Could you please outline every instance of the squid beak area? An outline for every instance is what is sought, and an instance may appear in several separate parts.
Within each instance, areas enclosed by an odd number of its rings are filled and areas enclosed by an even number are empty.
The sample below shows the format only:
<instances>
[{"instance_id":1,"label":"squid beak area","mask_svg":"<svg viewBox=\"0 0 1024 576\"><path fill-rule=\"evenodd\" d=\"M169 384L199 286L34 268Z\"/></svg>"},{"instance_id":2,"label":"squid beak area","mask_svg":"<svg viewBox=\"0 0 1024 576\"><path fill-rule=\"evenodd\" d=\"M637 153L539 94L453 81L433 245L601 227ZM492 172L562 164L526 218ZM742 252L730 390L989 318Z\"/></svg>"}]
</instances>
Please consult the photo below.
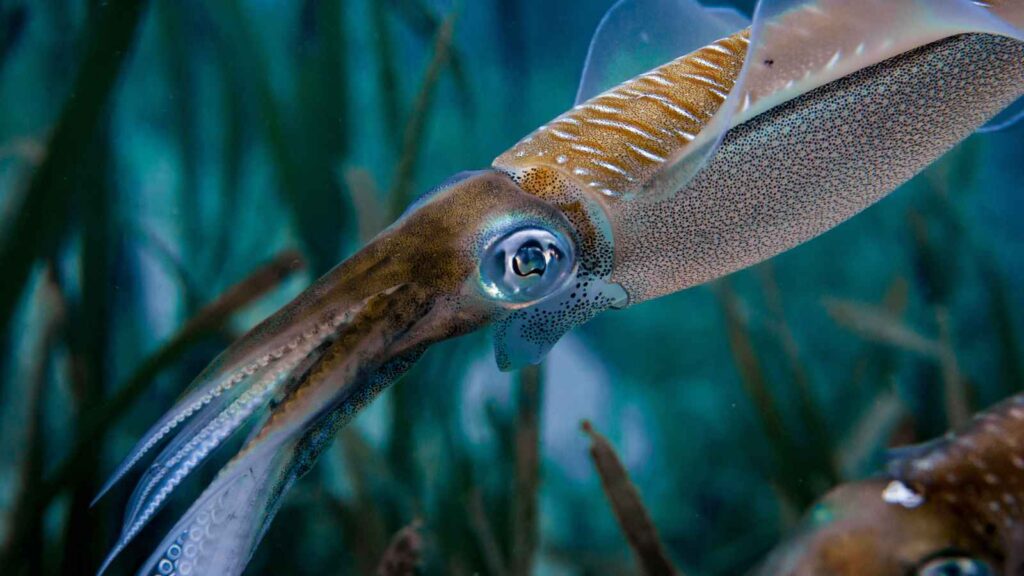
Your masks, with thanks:
<instances>
[{"instance_id":1,"label":"squid beak area","mask_svg":"<svg viewBox=\"0 0 1024 576\"><path fill-rule=\"evenodd\" d=\"M295 351L304 358L292 372L291 382L276 395L275 410L300 391L313 391L320 405L342 401L369 386L375 392L405 372L431 344L477 330L491 322L500 309L479 295L471 280L478 271L475 247L478 218L471 218L440 201L428 204L405 217L316 282L270 322L278 327L272 332L306 330L307 349ZM311 403L302 411L315 409Z\"/></svg>"},{"instance_id":2,"label":"squid beak area","mask_svg":"<svg viewBox=\"0 0 1024 576\"><path fill-rule=\"evenodd\" d=\"M292 339L300 329L314 336L304 338L305 348L295 352L302 360L291 372L290 382L275 397L275 411L291 397L317 398L307 402L303 412L350 401L356 393L359 408L412 365L431 344L475 331L508 313L500 304L486 297L479 285L481 247L494 222L551 208L516 188L507 176L484 170L418 205L353 256L325 275L270 321L272 333L290 332Z\"/></svg>"},{"instance_id":3,"label":"squid beak area","mask_svg":"<svg viewBox=\"0 0 1024 576\"><path fill-rule=\"evenodd\" d=\"M471 272L469 262L452 257L450 252L436 246L440 243L436 237L433 245L423 243L419 236L401 228L380 238L337 268L310 289L312 299L340 302L342 306L330 306L337 325L313 353L322 371L325 364L336 364L343 361L359 374L370 376L400 364L407 368L433 343L475 330L489 322L488 309L462 294L463 281Z\"/></svg>"},{"instance_id":4,"label":"squid beak area","mask_svg":"<svg viewBox=\"0 0 1024 576\"><path fill-rule=\"evenodd\" d=\"M301 324L320 328L308 328L304 337L305 347L293 350L297 361L286 383L273 395L270 417L254 440L254 444L271 436L289 437L323 414L337 411L346 421L413 365L431 344L476 329L489 320L482 309L470 305L446 284L438 285L416 275L424 257L419 253L404 253L372 245L344 263L300 296L316 304L308 310L316 321Z\"/></svg>"},{"instance_id":5,"label":"squid beak area","mask_svg":"<svg viewBox=\"0 0 1024 576\"><path fill-rule=\"evenodd\" d=\"M546 205L518 189L507 176L491 171L481 171L403 216L361 250L329 273L307 290L310 300L347 303L350 307L362 307L360 314L370 314L370 308L387 307L392 317L381 314L377 321L390 351L398 354L479 329L506 311L483 295L474 280L479 276L479 243L489 223L518 214L547 210Z\"/></svg>"}]
</instances>

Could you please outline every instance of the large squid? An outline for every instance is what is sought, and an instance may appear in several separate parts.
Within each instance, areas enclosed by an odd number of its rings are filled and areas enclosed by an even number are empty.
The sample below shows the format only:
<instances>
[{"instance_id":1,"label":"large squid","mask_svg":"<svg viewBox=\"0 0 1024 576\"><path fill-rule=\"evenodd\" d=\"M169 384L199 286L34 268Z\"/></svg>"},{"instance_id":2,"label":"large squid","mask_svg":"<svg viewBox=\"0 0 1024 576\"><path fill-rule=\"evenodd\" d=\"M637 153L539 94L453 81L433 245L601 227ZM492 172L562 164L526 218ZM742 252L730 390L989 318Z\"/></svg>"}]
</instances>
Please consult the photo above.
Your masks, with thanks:
<instances>
[{"instance_id":1,"label":"large squid","mask_svg":"<svg viewBox=\"0 0 1024 576\"><path fill-rule=\"evenodd\" d=\"M843 485L834 490L813 507L800 530L787 542L780 546L756 573L761 576L991 576L1024 574L1024 435L1024 394L1012 398L979 415L966 429L926 444L897 450L885 476Z\"/></svg>"},{"instance_id":2,"label":"large squid","mask_svg":"<svg viewBox=\"0 0 1024 576\"><path fill-rule=\"evenodd\" d=\"M123 531L107 563L150 521L179 483L234 431L257 418L253 434L149 558L139 574L239 574L291 484L311 467L334 433L435 343L494 324L496 359L504 370L539 361L563 334L607 309L625 307L693 286L758 262L815 237L882 198L1024 95L1024 0L762 0L751 21L731 11L704 9L693 0L622 0L606 16L593 39L577 106L521 140L484 170L460 174L419 199L389 228L224 352L137 444L114 474L108 488L160 447L128 503Z\"/></svg>"}]
</instances>

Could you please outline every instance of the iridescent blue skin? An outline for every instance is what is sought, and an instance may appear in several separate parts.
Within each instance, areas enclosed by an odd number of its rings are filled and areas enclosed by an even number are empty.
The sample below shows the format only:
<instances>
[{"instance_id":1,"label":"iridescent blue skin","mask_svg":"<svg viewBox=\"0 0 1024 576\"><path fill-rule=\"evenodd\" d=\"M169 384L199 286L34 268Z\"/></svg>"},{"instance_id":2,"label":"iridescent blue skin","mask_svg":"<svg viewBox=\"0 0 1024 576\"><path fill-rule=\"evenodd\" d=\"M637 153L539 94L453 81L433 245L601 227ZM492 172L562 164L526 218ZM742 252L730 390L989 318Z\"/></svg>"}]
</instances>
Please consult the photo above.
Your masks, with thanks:
<instances>
[{"instance_id":1,"label":"iridescent blue skin","mask_svg":"<svg viewBox=\"0 0 1024 576\"><path fill-rule=\"evenodd\" d=\"M416 203L393 225L224 352L130 453L103 491L162 445L128 504L125 527L107 563L150 521L179 483L233 432L258 415L264 416L247 443L173 529L139 573L240 574L291 483L308 470L335 432L436 342L496 324L496 357L504 369L538 361L564 333L601 312L674 292L770 257L827 230L886 195L1024 93L1024 44L1005 37L979 33L959 35L879 60L825 83L838 68L811 58L825 76L779 96L770 76L741 75L769 107L749 119L750 109L726 101L693 147L695 161L686 161L686 148L636 190L598 194L577 172L561 170L559 153L542 166L525 154L526 140L495 161L494 168L460 175ZM615 132L641 137L649 133L629 124L631 101L626 97L622 119L602 118L608 151L634 142L616 139ZM753 23L752 47L767 24L808 2L764 0L768 16ZM766 47L795 57L819 54L821 46L774 45ZM673 189L643 194L667 182ZM836 39L832 24L822 43ZM584 153L608 154L586 146Z\"/></svg>"}]
</instances>

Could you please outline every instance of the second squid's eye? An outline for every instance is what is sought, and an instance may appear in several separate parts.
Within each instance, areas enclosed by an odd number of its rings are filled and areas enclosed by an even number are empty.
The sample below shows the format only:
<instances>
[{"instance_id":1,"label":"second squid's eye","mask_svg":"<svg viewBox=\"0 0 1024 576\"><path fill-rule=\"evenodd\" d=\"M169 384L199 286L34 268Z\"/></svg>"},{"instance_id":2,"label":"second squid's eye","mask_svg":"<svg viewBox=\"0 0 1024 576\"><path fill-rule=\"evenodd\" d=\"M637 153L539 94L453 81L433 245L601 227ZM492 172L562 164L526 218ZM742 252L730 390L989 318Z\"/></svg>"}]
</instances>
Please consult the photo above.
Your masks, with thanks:
<instances>
[{"instance_id":1,"label":"second squid's eye","mask_svg":"<svg viewBox=\"0 0 1024 576\"><path fill-rule=\"evenodd\" d=\"M966 557L944 557L929 561L923 566L918 569L916 573L919 576L993 576L996 572L990 568L988 564L980 560Z\"/></svg>"},{"instance_id":2,"label":"second squid's eye","mask_svg":"<svg viewBox=\"0 0 1024 576\"><path fill-rule=\"evenodd\" d=\"M481 263L481 282L484 292L494 299L519 304L537 301L554 292L574 273L574 254L571 243L561 234L537 227L523 227L507 233L495 239L485 248Z\"/></svg>"}]
</instances>

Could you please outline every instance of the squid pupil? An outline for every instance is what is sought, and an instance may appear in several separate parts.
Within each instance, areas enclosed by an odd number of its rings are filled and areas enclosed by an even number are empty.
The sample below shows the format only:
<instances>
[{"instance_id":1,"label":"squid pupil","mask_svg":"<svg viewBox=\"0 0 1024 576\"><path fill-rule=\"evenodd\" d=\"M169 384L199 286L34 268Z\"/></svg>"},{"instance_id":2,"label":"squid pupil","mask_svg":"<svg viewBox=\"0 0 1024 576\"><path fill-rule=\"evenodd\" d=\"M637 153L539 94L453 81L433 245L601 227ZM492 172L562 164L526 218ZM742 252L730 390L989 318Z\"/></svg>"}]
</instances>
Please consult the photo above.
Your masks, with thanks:
<instances>
[{"instance_id":1,"label":"squid pupil","mask_svg":"<svg viewBox=\"0 0 1024 576\"><path fill-rule=\"evenodd\" d=\"M516 252L512 260L513 271L519 276L523 277L527 277L531 275L543 275L547 265L547 255L544 249L537 243L528 243L522 245Z\"/></svg>"}]
</instances>

